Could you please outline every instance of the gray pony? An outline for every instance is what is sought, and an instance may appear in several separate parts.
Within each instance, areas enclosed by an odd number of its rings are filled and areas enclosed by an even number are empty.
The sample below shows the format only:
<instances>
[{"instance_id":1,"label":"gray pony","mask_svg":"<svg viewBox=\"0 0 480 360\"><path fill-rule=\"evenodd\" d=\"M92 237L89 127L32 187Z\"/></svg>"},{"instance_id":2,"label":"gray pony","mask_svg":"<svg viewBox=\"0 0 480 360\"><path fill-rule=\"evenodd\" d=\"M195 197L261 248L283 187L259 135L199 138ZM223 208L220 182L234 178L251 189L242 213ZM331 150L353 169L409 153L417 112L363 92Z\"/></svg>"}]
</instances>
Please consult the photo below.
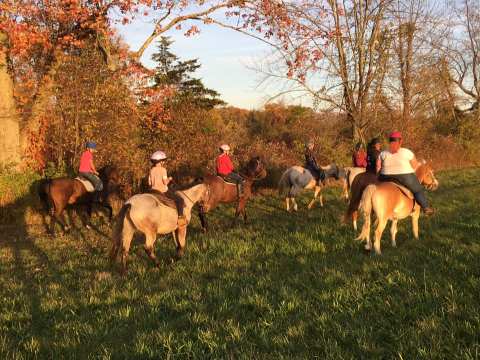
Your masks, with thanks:
<instances>
[{"instance_id":1,"label":"gray pony","mask_svg":"<svg viewBox=\"0 0 480 360\"><path fill-rule=\"evenodd\" d=\"M320 205L323 206L323 197L320 190L325 186L325 181L329 178L334 178L338 180L344 177L344 171L334 163L322 168L325 174L325 180L318 183L317 182L309 170L300 166L293 166L287 169L282 175L279 182L279 190L281 195L286 194L286 207L287 211L291 211L290 203L292 203L294 211L298 211L298 206L295 200L295 196L303 189L310 189L314 190L314 197L308 205L308 209L311 209L319 196Z\"/></svg>"}]
</instances>

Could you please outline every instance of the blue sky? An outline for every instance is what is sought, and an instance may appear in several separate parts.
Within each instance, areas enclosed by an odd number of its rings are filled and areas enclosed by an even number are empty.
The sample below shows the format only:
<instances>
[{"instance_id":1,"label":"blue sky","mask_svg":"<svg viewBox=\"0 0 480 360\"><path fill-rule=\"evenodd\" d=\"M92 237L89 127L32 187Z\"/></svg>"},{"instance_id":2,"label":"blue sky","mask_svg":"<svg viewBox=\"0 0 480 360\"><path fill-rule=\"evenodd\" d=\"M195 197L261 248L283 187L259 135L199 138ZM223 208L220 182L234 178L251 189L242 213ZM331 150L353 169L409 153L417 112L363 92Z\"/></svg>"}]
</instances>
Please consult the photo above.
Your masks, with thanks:
<instances>
[{"instance_id":1,"label":"blue sky","mask_svg":"<svg viewBox=\"0 0 480 360\"><path fill-rule=\"evenodd\" d=\"M201 33L191 37L185 37L183 34L185 30L170 30L166 35L176 42L172 46L173 52L183 60L198 58L202 66L198 71L196 75L201 78L206 86L219 92L222 99L231 105L248 109L261 108L269 95L266 90L257 88L259 81L259 74L247 68L254 60L264 57L270 50L267 45L258 40L236 32L232 30L220 28L214 25L201 26ZM152 24L141 20L137 20L131 24L117 27L120 33L132 50L137 50L142 42L146 39L153 29ZM142 57L142 63L148 67L152 67L151 56L156 47L153 43Z\"/></svg>"}]
</instances>

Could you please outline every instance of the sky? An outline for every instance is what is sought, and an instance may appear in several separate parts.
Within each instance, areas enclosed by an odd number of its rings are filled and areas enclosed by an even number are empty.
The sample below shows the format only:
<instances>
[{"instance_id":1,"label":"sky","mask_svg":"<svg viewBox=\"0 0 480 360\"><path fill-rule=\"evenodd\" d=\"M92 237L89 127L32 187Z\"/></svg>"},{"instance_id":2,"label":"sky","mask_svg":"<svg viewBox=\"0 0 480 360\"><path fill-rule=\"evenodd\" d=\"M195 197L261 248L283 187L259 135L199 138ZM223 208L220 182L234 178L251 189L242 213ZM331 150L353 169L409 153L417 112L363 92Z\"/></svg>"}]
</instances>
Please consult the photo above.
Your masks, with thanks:
<instances>
[{"instance_id":1,"label":"sky","mask_svg":"<svg viewBox=\"0 0 480 360\"><path fill-rule=\"evenodd\" d=\"M262 108L268 98L274 94L274 89L265 89L265 87L258 87L261 77L256 71L248 68L253 62L266 56L271 50L267 45L258 40L231 30L212 25L202 26L200 34L188 38L183 35L185 31L173 29L166 33L174 42L171 47L173 53L183 60L198 58L202 67L197 71L196 76L201 78L206 87L214 89L220 93L222 99L230 105L247 109L257 109ZM133 51L137 50L152 31L154 25L141 20L137 20L125 26L117 26L120 34ZM150 58L156 47L153 42L142 57L142 63L149 68L154 66Z\"/></svg>"}]
</instances>

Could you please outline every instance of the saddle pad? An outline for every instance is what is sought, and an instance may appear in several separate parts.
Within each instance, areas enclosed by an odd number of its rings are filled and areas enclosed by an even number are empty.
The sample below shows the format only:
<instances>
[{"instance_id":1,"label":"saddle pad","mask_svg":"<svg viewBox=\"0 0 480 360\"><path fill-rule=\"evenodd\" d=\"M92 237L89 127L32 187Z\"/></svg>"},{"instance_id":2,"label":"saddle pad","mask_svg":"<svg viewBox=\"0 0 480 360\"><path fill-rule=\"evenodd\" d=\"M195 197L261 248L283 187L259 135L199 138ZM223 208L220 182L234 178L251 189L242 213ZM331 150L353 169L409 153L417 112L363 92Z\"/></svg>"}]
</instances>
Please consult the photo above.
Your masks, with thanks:
<instances>
[{"instance_id":1,"label":"saddle pad","mask_svg":"<svg viewBox=\"0 0 480 360\"><path fill-rule=\"evenodd\" d=\"M176 210L177 208L175 201L164 194L159 192L155 192L151 191L153 192L148 192L148 194L153 195L160 203L164 205L172 208Z\"/></svg>"},{"instance_id":2,"label":"saddle pad","mask_svg":"<svg viewBox=\"0 0 480 360\"><path fill-rule=\"evenodd\" d=\"M217 175L218 179L219 178L226 183L232 185L236 185L236 183L234 182L225 180L223 177Z\"/></svg>"},{"instance_id":3,"label":"saddle pad","mask_svg":"<svg viewBox=\"0 0 480 360\"><path fill-rule=\"evenodd\" d=\"M414 199L414 196L412 192L407 188L397 183L393 182L390 182L394 185L406 196L410 199Z\"/></svg>"},{"instance_id":4,"label":"saddle pad","mask_svg":"<svg viewBox=\"0 0 480 360\"><path fill-rule=\"evenodd\" d=\"M94 192L95 190L95 189L92 183L88 180L81 177L76 177L75 180L80 181L78 182L82 183L85 188L87 192Z\"/></svg>"}]
</instances>

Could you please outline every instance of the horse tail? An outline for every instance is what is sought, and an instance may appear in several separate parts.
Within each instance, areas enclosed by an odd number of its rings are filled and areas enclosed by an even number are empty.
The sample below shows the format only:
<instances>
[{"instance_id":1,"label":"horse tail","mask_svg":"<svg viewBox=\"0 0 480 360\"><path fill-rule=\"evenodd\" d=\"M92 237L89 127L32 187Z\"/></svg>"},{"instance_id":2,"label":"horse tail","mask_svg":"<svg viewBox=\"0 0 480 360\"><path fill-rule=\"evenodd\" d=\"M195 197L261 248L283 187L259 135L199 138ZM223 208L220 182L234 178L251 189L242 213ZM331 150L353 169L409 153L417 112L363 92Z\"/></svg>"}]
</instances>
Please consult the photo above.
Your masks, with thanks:
<instances>
[{"instance_id":1,"label":"horse tail","mask_svg":"<svg viewBox=\"0 0 480 360\"><path fill-rule=\"evenodd\" d=\"M361 203L360 207L364 217L364 222L361 233L355 240L364 240L368 241L370 234L370 230L371 214L373 206L372 202L372 198L377 188L376 185L368 185L364 191L361 199Z\"/></svg>"},{"instance_id":2,"label":"horse tail","mask_svg":"<svg viewBox=\"0 0 480 360\"><path fill-rule=\"evenodd\" d=\"M51 203L50 198L51 179L49 179L45 178L38 183L37 194L46 212L50 211Z\"/></svg>"},{"instance_id":3,"label":"horse tail","mask_svg":"<svg viewBox=\"0 0 480 360\"><path fill-rule=\"evenodd\" d=\"M119 252L122 247L124 240L124 229L127 225L130 229L134 227L129 218L131 208L131 204L128 203L123 206L118 214L114 225L112 237L112 248L110 253L110 257L113 262L117 257Z\"/></svg>"},{"instance_id":4,"label":"horse tail","mask_svg":"<svg viewBox=\"0 0 480 360\"><path fill-rule=\"evenodd\" d=\"M292 184L291 183L289 177L291 170L292 169L287 169L282 175L279 181L278 185L279 193L280 195L284 194L286 189L290 187L291 187Z\"/></svg>"},{"instance_id":5,"label":"horse tail","mask_svg":"<svg viewBox=\"0 0 480 360\"><path fill-rule=\"evenodd\" d=\"M360 183L359 183L358 179L354 179L352 186L349 187L349 191L351 192L350 200L348 208L344 216L344 223L348 223L352 218L352 217L356 211L358 211L362 197L362 196L364 192L365 186Z\"/></svg>"},{"instance_id":6,"label":"horse tail","mask_svg":"<svg viewBox=\"0 0 480 360\"><path fill-rule=\"evenodd\" d=\"M348 168L347 169L345 172L345 178L347 186L347 191L350 192L351 188L350 178L350 174L351 170L352 169Z\"/></svg>"}]
</instances>

